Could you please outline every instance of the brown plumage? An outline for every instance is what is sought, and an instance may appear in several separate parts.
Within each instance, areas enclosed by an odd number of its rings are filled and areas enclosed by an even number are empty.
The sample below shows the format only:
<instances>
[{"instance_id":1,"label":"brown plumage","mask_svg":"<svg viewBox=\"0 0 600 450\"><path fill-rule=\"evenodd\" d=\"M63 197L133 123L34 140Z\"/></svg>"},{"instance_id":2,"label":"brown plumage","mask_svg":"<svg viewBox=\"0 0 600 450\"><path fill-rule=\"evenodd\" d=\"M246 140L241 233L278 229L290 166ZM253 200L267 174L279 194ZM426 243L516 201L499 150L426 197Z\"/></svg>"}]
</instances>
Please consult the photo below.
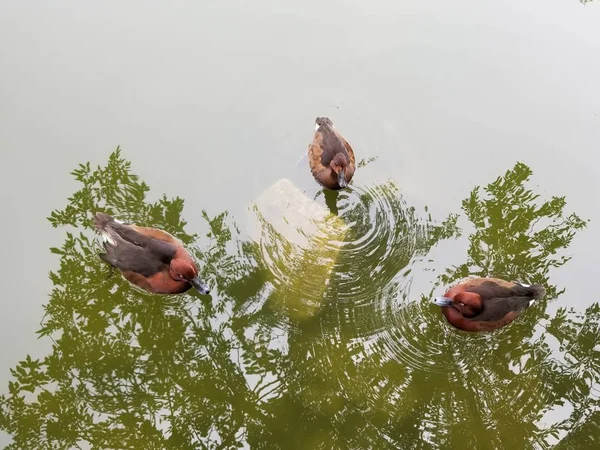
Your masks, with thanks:
<instances>
[{"instance_id":1,"label":"brown plumage","mask_svg":"<svg viewBox=\"0 0 600 450\"><path fill-rule=\"evenodd\" d=\"M99 212L95 215L94 222L95 226L104 239L104 246L106 253L99 254L101 258L112 266L120 270L125 278L135 285L149 292L163 294L173 294L185 292L193 285L201 294L209 294L209 287L198 277L198 267L188 251L183 246L181 242L167 232L153 228L141 227L131 224L126 224L116 220L107 214Z\"/></svg>"},{"instance_id":2,"label":"brown plumage","mask_svg":"<svg viewBox=\"0 0 600 450\"><path fill-rule=\"evenodd\" d=\"M326 117L318 117L315 121L316 125L316 129L314 137L308 149L309 159L309 164L313 175L318 182L326 188L334 190L338 190L346 187L351 180L355 171L355 158L353 150L346 140L342 137L334 127L331 120Z\"/></svg>"},{"instance_id":3,"label":"brown plumage","mask_svg":"<svg viewBox=\"0 0 600 450\"><path fill-rule=\"evenodd\" d=\"M443 296L435 299L434 303L442 307L442 312L450 324L459 329L472 332L481 331L493 331L508 324L514 320L536 300L545 295L545 289L540 285L533 285L529 286L494 278L477 278L465 281L450 289Z\"/></svg>"}]
</instances>

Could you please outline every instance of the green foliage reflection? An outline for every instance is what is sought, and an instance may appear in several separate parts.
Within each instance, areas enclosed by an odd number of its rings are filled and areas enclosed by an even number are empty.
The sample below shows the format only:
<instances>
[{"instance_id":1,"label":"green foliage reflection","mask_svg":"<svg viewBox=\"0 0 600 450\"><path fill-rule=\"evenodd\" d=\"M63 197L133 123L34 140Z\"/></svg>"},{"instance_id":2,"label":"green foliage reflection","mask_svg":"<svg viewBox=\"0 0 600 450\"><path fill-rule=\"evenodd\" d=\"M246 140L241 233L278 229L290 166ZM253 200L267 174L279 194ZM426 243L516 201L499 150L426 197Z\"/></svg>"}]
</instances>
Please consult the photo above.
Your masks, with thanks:
<instances>
[{"instance_id":1,"label":"green foliage reflection","mask_svg":"<svg viewBox=\"0 0 600 450\"><path fill-rule=\"evenodd\" d=\"M223 335L221 326L211 323L219 313L208 303L201 303L191 295L175 298L156 297L131 288L120 276L110 273L98 258L90 236L92 212L102 210L140 224L163 228L190 245L197 237L184 231L185 222L182 218L183 200L163 197L153 204L144 200L149 187L130 172L129 162L122 160L119 149L110 156L107 166L92 170L89 164L80 166L73 174L84 186L70 198L70 203L64 210L53 212L49 219L53 226L70 225L87 230L76 235L69 233L62 247L51 250L61 257L59 270L50 274L54 285L40 333L54 338L53 353L38 362L28 357L14 369L9 395L2 399L2 427L14 436L14 443L8 448L82 448L89 444L96 448L178 449L217 446L232 447L239 441L237 435L245 423L245 407L253 408L243 373L230 357L231 349ZM237 268L223 249L232 236L224 225L224 214L210 220L206 215L212 246L198 254L209 274L215 275L218 267L234 273ZM229 286L222 282L219 287L225 289Z\"/></svg>"},{"instance_id":2,"label":"green foliage reflection","mask_svg":"<svg viewBox=\"0 0 600 450\"><path fill-rule=\"evenodd\" d=\"M54 227L70 226L84 231L67 234L63 246L51 250L60 257L60 269L49 274L54 284L39 334L54 341L51 354L37 361L28 356L13 369L8 394L1 398L0 427L15 439L9 449L166 449L235 448L247 444L253 448L547 448L560 440L559 448L583 448L598 431L598 399L594 391L600 380L600 308L596 302L582 312L560 309L550 317L546 301L531 309L514 324L491 336L468 336L450 329L425 295L420 303L410 291L412 271L436 244L459 235L456 214L439 223L421 218L399 195L393 182L338 197L337 204L350 203L322 222L304 246L290 241L259 213L261 239L241 241L226 212L211 218L204 212L206 235L187 233L182 200L162 197L154 203L146 200L149 187L137 178L117 149L104 167L80 166L73 174L82 185L63 210L53 212L49 219ZM467 275L494 276L546 284L552 300L566 291L551 284L552 271L569 261L562 255L585 222L575 214L565 214L566 200L559 196L544 202L525 185L532 174L525 164L519 164L483 189L475 188L462 207L472 229L465 263L447 270L438 280L445 285ZM190 294L172 297L154 296L134 289L98 259L90 221L98 209L140 224L163 228L182 240L196 254L214 291L212 301ZM554 421L545 417L568 402L572 407L569 417ZM346 243L342 251L330 245L332 235Z\"/></svg>"},{"instance_id":3,"label":"green foliage reflection","mask_svg":"<svg viewBox=\"0 0 600 450\"><path fill-rule=\"evenodd\" d=\"M531 169L523 163L517 163L514 168L485 187L483 196L479 187L475 188L467 199L461 204L466 216L476 229L469 237L469 245L467 261L458 267L454 268L443 278L444 283L471 275L480 276L493 276L501 278L541 284L547 287L547 297L552 298L563 292L557 292L555 287L550 285L548 275L551 268L561 267L571 258L566 256L556 256L559 251L568 248L577 231L586 227L586 222L574 214L565 215L563 211L566 205L565 197L553 197L540 205L535 202L540 196L524 186L532 174Z\"/></svg>"}]
</instances>

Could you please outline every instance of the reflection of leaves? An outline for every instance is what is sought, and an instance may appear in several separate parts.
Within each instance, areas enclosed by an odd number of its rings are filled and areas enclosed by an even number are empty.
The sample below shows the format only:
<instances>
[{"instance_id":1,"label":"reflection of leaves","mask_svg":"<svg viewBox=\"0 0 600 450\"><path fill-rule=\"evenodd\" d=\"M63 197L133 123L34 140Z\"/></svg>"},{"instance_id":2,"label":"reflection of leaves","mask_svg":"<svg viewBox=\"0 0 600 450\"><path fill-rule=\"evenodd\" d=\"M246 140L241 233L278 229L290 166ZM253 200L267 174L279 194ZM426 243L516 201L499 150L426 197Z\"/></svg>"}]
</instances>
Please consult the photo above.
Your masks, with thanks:
<instances>
[{"instance_id":1,"label":"reflection of leaves","mask_svg":"<svg viewBox=\"0 0 600 450\"><path fill-rule=\"evenodd\" d=\"M548 273L551 267L559 267L568 261L571 257L563 256L555 256L558 251L569 246L576 232L586 226L586 222L574 214L566 216L562 213L567 202L564 197L553 197L540 205L535 201L540 197L524 186L532 173L530 167L518 162L514 168L485 187L485 196L481 196L481 190L478 186L472 191L470 197L463 201L462 208L476 229L470 236L467 262L453 269L442 278L445 283L471 275L482 276L490 276L533 283L539 283L547 286L547 298L553 298L559 294L554 286L548 285Z\"/></svg>"},{"instance_id":2,"label":"reflection of leaves","mask_svg":"<svg viewBox=\"0 0 600 450\"><path fill-rule=\"evenodd\" d=\"M130 172L130 162L121 158L121 152L118 147L110 156L106 167L99 167L92 171L90 164L80 164L79 168L72 172L76 180L83 184L83 187L69 198L69 204L61 211L53 211L48 219L54 227L69 225L76 227L92 228L93 213L97 211L103 211L129 221L146 226L162 226L167 231L188 244L197 237L182 232L183 228L187 223L180 218L183 208L183 200L179 198L168 200L165 195L155 203L148 203L144 201L149 188L147 184L139 181L138 177Z\"/></svg>"},{"instance_id":3,"label":"reflection of leaves","mask_svg":"<svg viewBox=\"0 0 600 450\"><path fill-rule=\"evenodd\" d=\"M589 321L575 321L562 309L551 321L546 331L555 335L561 343L571 339L572 352L562 348L564 364L556 360L545 335L533 341L534 325L543 317L546 302L542 301L538 307L532 308L515 323L492 336L495 340L471 338L467 343L460 334L450 334L443 345L453 352L446 367L443 379L436 379L436 374L425 374L431 385L439 387L431 391L430 403L437 406L450 391L457 398L467 399L467 404L446 405L439 410L438 421L448 417L460 417L469 422L468 428L460 423L460 436L450 427L450 434L435 436L435 441L443 446L454 447L459 440L464 443L470 440L474 446L485 435L492 448L520 448L559 439L560 434L594 410L590 402L593 397L589 388L589 382L597 382L600 373L598 365L586 364L590 351L598 342L600 334L594 318L597 305L591 308L584 317L593 318ZM447 271L441 278L441 282L448 283L470 275L495 277L541 283L547 288L549 299L561 294L549 281L549 269L560 267L571 258L559 255L569 246L577 231L587 224L575 214L564 215L565 197L553 197L545 202L539 202L539 196L523 186L532 175L531 168L518 162L514 168L482 189L476 187L461 206L475 229L470 235L466 263ZM543 428L539 425L547 412L564 404L565 399L580 408L570 419ZM529 392L526 396L514 398L515 392ZM434 334L428 333L427 340L435 341ZM578 370L568 370L569 364L574 364ZM465 376L463 366L469 367L469 375ZM507 400L512 402L509 408L502 407ZM511 430L510 436L502 433L507 429ZM581 346L581 352L573 352Z\"/></svg>"},{"instance_id":4,"label":"reflection of leaves","mask_svg":"<svg viewBox=\"0 0 600 450\"><path fill-rule=\"evenodd\" d=\"M584 422L574 424L567 431L568 433L555 448L557 450L572 450L593 449L597 448L598 436L600 436L600 410L596 409L596 411L592 412Z\"/></svg>"},{"instance_id":5,"label":"reflection of leaves","mask_svg":"<svg viewBox=\"0 0 600 450\"><path fill-rule=\"evenodd\" d=\"M406 371L390 363L383 367L369 358L362 364L356 363L364 344L361 338L372 339L387 325L380 301L406 294L398 279L398 273L409 274L411 262L424 255L441 240L457 235L456 216L452 215L441 224L429 217L423 220L402 198L395 183L391 182L341 194L337 200L348 205L332 220L343 222L343 233L333 226L331 232L314 238L301 250L296 250L306 264L312 264L317 271L325 272L326 267L334 267L327 282L313 287L310 282L323 279L324 274L311 276L304 284L310 294L319 293L320 302L318 315L300 317L287 309L285 345L268 353L268 346L276 346L280 338L272 335L274 325L262 316L256 318L255 326L262 338L262 348L257 347L247 355L278 355L264 366L267 372L261 382L262 389L270 394L263 404L264 419L249 427L249 442L253 448L288 448L292 441L299 447L326 449L337 448L385 448L409 431L405 428L388 439L381 431L388 422L397 423L389 405L399 402L398 398L378 399L375 392L365 392L365 386L379 386L389 384L383 391L393 392L395 383L404 383ZM271 269L278 273L288 270L296 278L305 273L287 260L294 251L294 246L258 213L263 232L263 248L268 258L279 264ZM307 292L285 290L286 303L298 304ZM268 298L271 302L280 294L276 288ZM331 244L341 240L343 249ZM323 262L334 260L333 266Z\"/></svg>"},{"instance_id":6,"label":"reflection of leaves","mask_svg":"<svg viewBox=\"0 0 600 450\"><path fill-rule=\"evenodd\" d=\"M412 261L427 254L432 247L442 240L460 236L460 231L457 226L457 215L451 214L441 223L436 222L430 215L422 219L414 207L409 206L400 194L396 183L389 181L360 192L358 203L349 208L342 216L346 223L352 224L345 246L336 270L338 282L333 285L333 291L340 291L340 283L346 284L344 291L365 292L364 286L369 286L367 293L370 302L381 293L391 294L389 282L404 270L408 270ZM354 295L354 303L361 301ZM371 237L366 243L364 237Z\"/></svg>"},{"instance_id":7,"label":"reflection of leaves","mask_svg":"<svg viewBox=\"0 0 600 450\"><path fill-rule=\"evenodd\" d=\"M243 275L248 275L248 269L250 265L250 258L246 257L242 251L239 251L234 243L233 235L228 225L228 213L224 212L212 218L209 217L206 211L202 211L202 216L206 222L209 229L206 235L210 242L209 249L196 252L205 263L203 270L203 274L209 279L216 280L211 284L211 288L221 294L228 290L232 284ZM220 309L225 305L220 304Z\"/></svg>"},{"instance_id":8,"label":"reflection of leaves","mask_svg":"<svg viewBox=\"0 0 600 450\"><path fill-rule=\"evenodd\" d=\"M77 227L84 232L67 233L63 245L52 250L60 259L60 268L50 274L53 285L40 333L53 339L52 353L38 360L28 356L13 369L8 393L0 398L0 428L14 435L10 449L130 448L159 449L234 448L247 444L254 448L483 448L512 448L547 447L562 438L560 449L589 448L600 427L596 389L600 382L600 308L596 302L584 312L561 309L552 317L546 317L544 301L510 326L489 337L450 332L438 313L409 300L412 264L440 241L458 235L456 214L437 224L429 217L422 218L401 198L392 182L368 189L336 219L350 225L342 254L336 258L318 314L298 319L289 308L273 308L279 300L288 302L300 289L279 289L273 269L286 271L292 282L330 252L317 237L299 250L265 219L260 222L264 242L240 242L226 212L210 218L204 211L206 248L193 248L197 235L186 233L182 199L146 202L149 187L135 177L117 149L105 167L82 166L73 173L82 185L65 209L50 214L51 225ZM462 206L473 227L466 263L446 272L444 283L469 274L502 276L549 284L550 270L568 261L561 255L585 223L576 215L565 215L566 201L560 196L544 202L524 185L532 174L527 166L520 164L483 189L476 188ZM198 299L192 294L173 297L155 296L134 289L100 262L90 238L92 213L100 209L140 224L164 228L192 247L216 293L211 302ZM552 421L547 415L567 403L573 406L569 417ZM411 326L398 332L399 319ZM305 260L288 264L300 252ZM544 332L533 335L536 322ZM423 354L422 365L410 363ZM400 344L412 339L414 348Z\"/></svg>"},{"instance_id":9,"label":"reflection of leaves","mask_svg":"<svg viewBox=\"0 0 600 450\"><path fill-rule=\"evenodd\" d=\"M236 437L243 425L245 407L234 409L232 404L243 405L249 394L240 368L230 359L231 345L222 334L223 326L214 320L212 304L197 304L191 296L158 297L133 289L119 276L106 277L107 271L85 233L67 234L64 245L51 250L61 258L59 270L50 274L54 285L40 333L54 337L53 353L41 360L32 360L29 356L15 368L9 396L2 398L1 427L14 435L14 443L8 448L79 448L87 442L97 448L196 448L199 444L210 448L235 447L239 441ZM53 226L68 225L90 229L93 211L103 210L140 224L161 227L188 244L197 238L183 231L186 222L181 218L183 200L162 198L153 204L144 200L149 187L131 174L129 163L121 158L119 149L110 156L108 166L92 170L89 164L80 166L73 174L84 186L72 196L69 204L63 211L54 211L49 219ZM217 277L222 270L231 275L236 269L225 249L232 237L224 222L226 213L212 219L204 213L212 245L201 253L210 276ZM28 397L22 397L25 392L33 393Z\"/></svg>"},{"instance_id":10,"label":"reflection of leaves","mask_svg":"<svg viewBox=\"0 0 600 450\"><path fill-rule=\"evenodd\" d=\"M556 327L572 340L567 345L580 349L570 362L572 369L556 360L552 347L544 337L533 339L534 325L544 313L543 309L533 309L516 323L491 336L468 336L444 331L445 324L436 313L434 320L416 303L407 307L406 322L414 322L415 339L425 347L437 344L436 363L444 371L433 371L389 359L390 343L376 337L395 324L385 321L385 312L378 308L378 301L337 303L330 300L342 290L335 287L320 316L307 323L295 323L287 336L288 354L281 356L276 394L264 407L269 419L250 429L251 444L261 449L264 441L282 448L290 441L302 442L315 448L480 448L483 441L491 448L523 448L555 441L575 424L584 421L588 430L593 426L594 396L590 387L597 383L598 368L589 361L598 359L593 349L600 339L593 307L585 313L586 322L574 321L570 331L565 321L570 314L558 315L547 329L553 334ZM464 200L465 210L476 229L470 237L469 260L465 265L467 274L504 269L519 276L533 274L533 280L548 280L549 270L568 261L560 255L585 223L575 215L564 216L565 199L554 198L540 206L536 204L537 196L522 186L532 173L526 166L519 165L485 188L485 197L476 189L470 200ZM408 239L403 248L386 252L387 241L399 243L398 237L419 236L419 222L411 220L411 209L394 211L393 204L385 217L394 225L389 228L403 230L397 235L380 230L372 255L382 265L381 274L397 274L411 257L403 257L407 249L427 251L430 247ZM360 204L341 217L353 223L359 235L375 226L369 219L368 204L385 191L375 189L364 194ZM544 427L545 415L566 401L580 407L582 412L565 421ZM361 265L340 261L335 273L351 273L370 266L371 249L367 246L361 254ZM456 216L451 216L443 226L430 226L422 236L450 236L456 232ZM368 285L371 298L391 280L368 271L370 280L358 280L357 284ZM444 277L453 282L458 275L456 270L447 272ZM411 336L397 336L403 341Z\"/></svg>"},{"instance_id":11,"label":"reflection of leaves","mask_svg":"<svg viewBox=\"0 0 600 450\"><path fill-rule=\"evenodd\" d=\"M562 373L565 378L564 382L558 387L564 399L574 405L579 405L573 411L572 416L560 424L560 428L566 431L572 430L584 422L588 422L600 406L600 401L597 397L597 387L600 383L600 306L597 302L586 309L585 313L579 313L561 308L550 322L546 330L558 340L563 361L560 365Z\"/></svg>"},{"instance_id":12,"label":"reflection of leaves","mask_svg":"<svg viewBox=\"0 0 600 450\"><path fill-rule=\"evenodd\" d=\"M367 166L369 164L377 160L378 158L378 156L373 156L375 157L369 157L368 159L364 159L360 160L357 164L357 168L363 168Z\"/></svg>"}]
</instances>

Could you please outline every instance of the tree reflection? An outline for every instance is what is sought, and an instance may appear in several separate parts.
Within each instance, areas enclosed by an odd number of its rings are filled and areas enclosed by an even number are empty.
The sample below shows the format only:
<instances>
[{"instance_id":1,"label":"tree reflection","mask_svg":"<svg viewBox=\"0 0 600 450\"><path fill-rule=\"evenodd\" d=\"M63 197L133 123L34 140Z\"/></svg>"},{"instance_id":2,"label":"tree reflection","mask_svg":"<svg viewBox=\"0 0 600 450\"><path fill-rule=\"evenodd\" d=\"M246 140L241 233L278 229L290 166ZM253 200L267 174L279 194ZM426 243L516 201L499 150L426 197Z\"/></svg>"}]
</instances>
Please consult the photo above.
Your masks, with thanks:
<instances>
[{"instance_id":1,"label":"tree reflection","mask_svg":"<svg viewBox=\"0 0 600 450\"><path fill-rule=\"evenodd\" d=\"M368 189L358 191L337 200L349 202L344 210L321 222L322 227L300 250L274 229L263 217L259 216L264 231L263 240L267 259L303 261L301 267L292 263L286 265L296 280L310 274L300 285L309 287L315 279L321 281L310 292L319 291L318 314L299 315L288 309L283 313L285 342L277 354L277 362L272 361L264 383L270 393L262 403L263 419L250 426L248 440L252 448L380 448L389 444L379 429L388 405L377 404L377 397L365 390L366 378L393 366L386 363L383 368L373 359L367 367L356 363L364 349L365 342L385 327L386 299L406 295L407 285L402 283L398 274L409 269L414 260L424 256L440 240L457 235L456 216L452 215L441 223L419 218L414 208L408 207L399 195L397 186L391 182ZM306 302L306 292L285 288L274 289L268 300L275 298L287 305ZM266 348L276 340L275 336L261 341L247 354L266 354ZM257 320L254 325L263 337L269 334L273 321ZM278 310L270 308L264 312L268 315L276 315ZM353 226L349 230L340 226L338 220ZM343 239L344 245L340 248L334 243ZM277 251L277 259L271 256Z\"/></svg>"},{"instance_id":2,"label":"tree reflection","mask_svg":"<svg viewBox=\"0 0 600 450\"><path fill-rule=\"evenodd\" d=\"M311 448L519 448L535 444L550 445L597 408L591 387L597 384L598 368L588 362L598 360L597 355L572 359L577 366L584 365L585 376L577 381L565 376L565 366L558 363L547 333L559 335L552 326L564 311L549 322L545 320L546 300L513 325L493 335L469 337L448 330L444 321L416 304L407 305L406 321L420 322L423 314L429 315L416 331L422 346L434 343L444 351L437 354L436 370L400 363L381 330L395 325L385 319L386 311L378 308L379 301L334 302L343 290L334 282L328 305L321 305L321 316L293 324L287 342L290 351L284 355L276 393L263 406L270 420L250 430L250 442L256 447L286 448L290 442L299 442ZM565 198L556 197L538 205L536 195L524 187L532 172L526 165L518 165L482 190L477 187L463 204L463 210L476 229L470 236L467 262L446 272L439 282L451 282L468 275L497 276L543 283L548 289L548 300L564 292L549 282L550 269L562 266L569 259L557 255L569 245L577 231L586 225L576 214L564 215ZM367 271L371 276L369 289L373 296L387 291L400 296L404 294L394 277L380 277L371 266ZM545 416L568 401L581 411L566 421L553 423ZM408 266L410 249L404 259L399 252L388 257L383 273L397 274ZM347 275L358 269L356 264L338 261L334 274ZM591 328L587 335L587 353L598 344L598 328ZM570 321L575 330L567 334L575 340L583 339L583 324ZM356 206L349 214L355 222L369 215ZM373 261L381 261L387 247L385 239L376 246L382 250ZM597 323L592 309L587 311L588 325ZM570 387L579 385L580 395L575 397ZM580 367L574 373L574 379L581 375ZM404 236L411 231L404 229L398 234Z\"/></svg>"},{"instance_id":3,"label":"tree reflection","mask_svg":"<svg viewBox=\"0 0 600 450\"><path fill-rule=\"evenodd\" d=\"M532 174L531 168L521 163L517 163L514 168L488 185L483 190L487 195L482 197L480 188L475 188L462 204L463 210L476 230L469 236L469 248L467 254L467 261L459 267L452 268L442 279L445 283L468 275L485 276L494 275L501 278L541 284L547 287L547 298L553 298L562 293L549 283L548 275L551 268L560 267L571 258L566 256L554 256L561 250L565 249L569 246L577 231L585 227L586 223L575 214L562 215L566 202L565 197L554 197L540 205L535 202L540 196L525 188L524 184Z\"/></svg>"},{"instance_id":4,"label":"tree reflection","mask_svg":"<svg viewBox=\"0 0 600 450\"><path fill-rule=\"evenodd\" d=\"M90 236L93 212L100 209L140 224L163 228L190 245L197 237L183 231L186 224L182 218L183 200L162 198L152 204L144 199L149 187L130 172L130 167L117 150L110 158L107 166L92 170L89 165L83 165L73 173L83 187L70 198L70 203L64 210L53 212L49 219L53 226L71 225L86 230L79 234L68 233L63 247L51 250L60 256L60 269L50 275L54 285L39 334L54 337L53 353L38 362L28 357L15 368L8 396L2 400L2 427L14 436L14 443L8 448L85 448L87 444L97 448L166 448L233 447L246 421L244 416L254 405L242 372L230 357L231 348L222 332L222 324L213 323L220 313L208 302L202 303L192 296L158 297L131 288L121 276L112 276L98 258ZM230 287L227 282L239 268L223 249L232 235L223 225L224 215L213 219L207 218L212 247L198 253L211 277L226 271L220 283L212 283L222 289Z\"/></svg>"},{"instance_id":5,"label":"tree reflection","mask_svg":"<svg viewBox=\"0 0 600 450\"><path fill-rule=\"evenodd\" d=\"M236 448L246 444L253 448L504 448L547 447L560 441L560 448L583 448L599 430L598 405L600 306L596 302L584 312L561 309L551 317L546 313L547 303L565 291L551 284L552 271L569 261L561 255L585 223L576 214L565 214L566 200L560 196L541 203L538 196L525 187L532 171L521 163L483 189L476 188L463 203L463 212L473 226L465 263L448 269L438 280L440 287L468 275L493 276L545 284L549 296L511 325L491 335L468 335L452 330L429 303L429 293L416 302L410 291L413 271L436 244L459 235L455 214L440 223L422 217L400 197L394 182L345 192L325 201L325 213L309 224L314 229L294 240L257 207L258 239L241 241L226 212L213 218L203 213L209 246L197 248L198 235L186 233L182 200L163 197L153 203L146 200L149 187L137 178L117 149L105 167L80 166L73 174L82 185L64 210L53 212L49 219L53 227L72 226L84 232L67 234L63 247L51 250L60 257L60 269L50 274L53 286L40 333L55 340L50 354L39 361L27 356L13 371L8 394L1 398L0 427L14 436L10 449L83 448ZM142 225L161 227L182 240L197 256L214 292L212 301L190 294L175 297L155 296L135 289L100 261L92 235L92 216L99 209ZM569 418L552 419L552 411L570 403Z\"/></svg>"},{"instance_id":6,"label":"tree reflection","mask_svg":"<svg viewBox=\"0 0 600 450\"><path fill-rule=\"evenodd\" d=\"M546 320L545 309L548 300L564 292L549 282L550 269L562 266L569 258L556 256L569 245L577 231L585 227L585 222L574 214L564 215L565 198L555 197L540 205L536 201L539 197L524 186L531 175L531 170L523 164L516 164L514 168L482 190L477 187L463 203L463 211L474 227L470 237L466 263L447 271L439 280L445 285L469 275L492 276L542 283L547 287L548 297L512 325L492 335L466 337L462 333L450 330L443 320L429 321L421 329L420 341L438 344L444 351L437 355L439 370L408 370L404 383L387 391L385 403L394 407L397 416L408 417L418 433L403 433L406 424L401 421L392 421L386 431L387 436L401 436L402 447L409 448L521 448L555 442L579 420L579 415L587 416L596 409L593 391L600 373L590 360L597 361L597 351L592 350L600 337L594 316L597 304L587 310L584 321L567 321L571 329L559 318L573 315L562 310L550 321ZM568 362L560 363L555 354L561 350L553 348L550 333L560 341L572 339L569 346L586 348ZM566 401L570 402L578 412L571 418L548 426L548 414ZM375 378L365 384L381 385L381 380ZM580 396L574 393L579 384ZM568 369L573 363L578 370ZM421 301L429 302L426 295Z\"/></svg>"}]
</instances>

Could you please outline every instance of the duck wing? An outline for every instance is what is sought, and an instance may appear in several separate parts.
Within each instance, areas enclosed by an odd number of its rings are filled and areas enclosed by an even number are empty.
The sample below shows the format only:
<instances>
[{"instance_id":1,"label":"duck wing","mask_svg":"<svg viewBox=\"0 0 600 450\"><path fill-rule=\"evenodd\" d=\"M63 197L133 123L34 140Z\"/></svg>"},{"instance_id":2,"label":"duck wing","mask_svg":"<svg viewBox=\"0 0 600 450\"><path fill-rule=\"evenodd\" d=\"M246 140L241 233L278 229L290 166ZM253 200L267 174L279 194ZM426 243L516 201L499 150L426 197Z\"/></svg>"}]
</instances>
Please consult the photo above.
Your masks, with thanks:
<instances>
[{"instance_id":1,"label":"duck wing","mask_svg":"<svg viewBox=\"0 0 600 450\"><path fill-rule=\"evenodd\" d=\"M507 314L514 312L518 314L529 306L532 299L531 297L515 296L514 297L500 298L484 299L482 312L476 316L472 318L472 320L481 321L488 321L493 322L501 320L506 317Z\"/></svg>"},{"instance_id":2,"label":"duck wing","mask_svg":"<svg viewBox=\"0 0 600 450\"><path fill-rule=\"evenodd\" d=\"M319 145L321 152L320 157L320 161L323 166L328 167L336 154L341 153L345 155L348 162L354 162L353 156L354 156L352 151L352 160L348 151L345 140L329 125L323 125L317 130L316 134L321 134Z\"/></svg>"},{"instance_id":3,"label":"duck wing","mask_svg":"<svg viewBox=\"0 0 600 450\"><path fill-rule=\"evenodd\" d=\"M135 225L123 223L104 213L98 212L95 216L95 226L103 237L106 253L99 256L114 267L126 271L132 271L148 277L164 269L165 265L169 265L176 253L175 239L167 233L149 228L136 227Z\"/></svg>"},{"instance_id":4,"label":"duck wing","mask_svg":"<svg viewBox=\"0 0 600 450\"><path fill-rule=\"evenodd\" d=\"M121 250L115 251L132 252L134 249L129 244L137 247L151 257L165 264L169 264L175 255L177 249L175 244L147 234L156 234L160 232L160 236L164 235L169 236L168 234L160 231L112 221L106 228L113 242L109 240L105 241L105 246L113 246L117 248L121 247Z\"/></svg>"},{"instance_id":5,"label":"duck wing","mask_svg":"<svg viewBox=\"0 0 600 450\"><path fill-rule=\"evenodd\" d=\"M156 257L156 255L139 246L125 240L120 240L116 246L105 242L105 252L99 255L103 260L112 266L122 271L129 271L137 273L145 277L149 277L164 270L167 264L162 260Z\"/></svg>"},{"instance_id":6,"label":"duck wing","mask_svg":"<svg viewBox=\"0 0 600 450\"><path fill-rule=\"evenodd\" d=\"M482 321L497 321L502 319L511 312L519 313L524 309L530 306L533 301L543 295L544 290L540 285L524 286L517 283L506 285L502 285L492 281L486 281L482 283L465 289L465 291L472 292L479 294L482 300L483 306L482 312L473 318L473 320Z\"/></svg>"},{"instance_id":7,"label":"duck wing","mask_svg":"<svg viewBox=\"0 0 600 450\"><path fill-rule=\"evenodd\" d=\"M339 138L343 143L346 150L349 156L349 163L353 166L355 166L355 157L354 152L352 148L348 142L338 133L337 134Z\"/></svg>"},{"instance_id":8,"label":"duck wing","mask_svg":"<svg viewBox=\"0 0 600 450\"><path fill-rule=\"evenodd\" d=\"M501 285L492 281L486 281L480 284L466 288L464 291L478 293L484 302L489 299L494 299L516 297L528 297L530 300L537 297L539 285L525 286L516 283L510 286Z\"/></svg>"}]
</instances>

